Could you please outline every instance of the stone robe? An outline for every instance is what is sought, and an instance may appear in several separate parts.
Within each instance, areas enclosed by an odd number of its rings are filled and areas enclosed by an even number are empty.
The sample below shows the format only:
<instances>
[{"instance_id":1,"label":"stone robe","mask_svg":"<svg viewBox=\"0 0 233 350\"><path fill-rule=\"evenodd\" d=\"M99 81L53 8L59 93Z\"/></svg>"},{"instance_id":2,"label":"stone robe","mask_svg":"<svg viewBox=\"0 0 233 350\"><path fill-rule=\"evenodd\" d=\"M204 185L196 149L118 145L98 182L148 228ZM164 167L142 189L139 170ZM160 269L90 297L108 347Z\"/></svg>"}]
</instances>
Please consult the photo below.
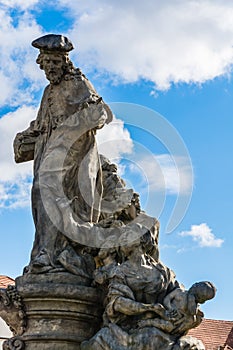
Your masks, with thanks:
<instances>
[{"instance_id":1,"label":"stone robe","mask_svg":"<svg viewBox=\"0 0 233 350\"><path fill-rule=\"evenodd\" d=\"M30 160L31 153L29 154L26 147L30 142L34 145L34 177L32 191L32 209L36 230L35 239L31 257L32 261L39 256L46 254L50 265L56 266L56 258L67 243L63 233L64 219L59 202L69 200L73 212L82 222L96 222L98 218L102 191L100 163L95 138L96 130L112 120L111 111L97 94L92 85L80 71L76 70L75 74L67 74L59 84L47 86L44 92L38 114L36 119L25 132L17 134L15 142L15 157L17 162Z\"/></svg>"}]
</instances>

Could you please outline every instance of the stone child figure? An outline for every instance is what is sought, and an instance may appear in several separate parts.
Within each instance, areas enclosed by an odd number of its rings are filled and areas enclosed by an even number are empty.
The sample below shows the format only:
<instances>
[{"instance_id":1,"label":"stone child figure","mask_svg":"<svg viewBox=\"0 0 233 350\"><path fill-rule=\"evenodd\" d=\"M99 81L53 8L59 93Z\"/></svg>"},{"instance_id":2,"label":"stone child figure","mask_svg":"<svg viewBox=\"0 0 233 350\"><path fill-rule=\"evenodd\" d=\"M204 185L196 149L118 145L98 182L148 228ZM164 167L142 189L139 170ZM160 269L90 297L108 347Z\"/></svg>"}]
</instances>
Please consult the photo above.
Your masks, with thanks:
<instances>
[{"instance_id":1,"label":"stone child figure","mask_svg":"<svg viewBox=\"0 0 233 350\"><path fill-rule=\"evenodd\" d=\"M70 201L73 212L84 222L94 223L98 220L102 193L101 170L99 157L96 144L95 135L96 130L112 120L112 113L96 92L92 85L80 70L75 68L67 55L74 48L69 39L61 35L48 34L35 40L31 44L40 51L37 61L50 83L45 89L37 117L30 125L28 129L16 135L14 144L15 158L16 162L22 162L34 159L34 177L32 191L32 210L36 231L29 272L45 272L60 266L56 259L67 244L63 227L64 216L59 203L65 199ZM53 218L48 214L48 210L53 214Z\"/></svg>"},{"instance_id":2,"label":"stone child figure","mask_svg":"<svg viewBox=\"0 0 233 350\"><path fill-rule=\"evenodd\" d=\"M148 233L136 240L134 230L123 233L119 240L120 244L116 252L112 249L106 250L106 254L100 254L104 259L104 266L99 268L95 273L95 281L104 286L106 291L105 306L103 317L103 327L97 332L95 336L81 344L81 350L192 350L203 350L202 344L197 342L196 338L190 337L186 339L184 336L188 330L200 324L203 314L199 309L198 304L214 298L216 290L212 283L208 282L195 283L189 290L184 290L175 277L175 273L159 261L154 260L148 253L149 244L153 244ZM115 258L121 250L123 260ZM148 239L148 244L144 244Z\"/></svg>"},{"instance_id":3,"label":"stone child figure","mask_svg":"<svg viewBox=\"0 0 233 350\"><path fill-rule=\"evenodd\" d=\"M203 304L204 302L213 298L216 293L216 289L211 282L204 281L193 284L189 290L184 290L181 288L176 288L164 298L163 305L159 304L158 305L159 312L158 313L162 319L157 318L139 321L139 327L153 326L171 334L181 335L185 333L190 329L198 326L201 322L204 315L199 308L199 304Z\"/></svg>"}]
</instances>

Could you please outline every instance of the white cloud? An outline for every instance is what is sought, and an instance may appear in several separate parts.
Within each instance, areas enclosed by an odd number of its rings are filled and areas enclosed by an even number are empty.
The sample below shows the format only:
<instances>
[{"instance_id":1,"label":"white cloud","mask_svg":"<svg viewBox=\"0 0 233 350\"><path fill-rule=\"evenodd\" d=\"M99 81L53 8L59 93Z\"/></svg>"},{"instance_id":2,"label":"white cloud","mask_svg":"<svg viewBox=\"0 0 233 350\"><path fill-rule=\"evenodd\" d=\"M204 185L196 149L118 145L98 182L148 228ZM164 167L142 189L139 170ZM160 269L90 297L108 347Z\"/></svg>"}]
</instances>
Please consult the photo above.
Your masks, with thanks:
<instances>
[{"instance_id":1,"label":"white cloud","mask_svg":"<svg viewBox=\"0 0 233 350\"><path fill-rule=\"evenodd\" d=\"M13 145L13 141L16 133L21 131L27 128L31 120L35 119L37 113L36 108L28 106L23 106L15 111L7 114L0 119L0 136L1 134L0 143L0 147L1 151L0 156L0 165L1 169L0 174L0 181L12 181L19 176L26 176L30 174L31 168L30 162L28 163L17 164L14 162Z\"/></svg>"},{"instance_id":2,"label":"white cloud","mask_svg":"<svg viewBox=\"0 0 233 350\"><path fill-rule=\"evenodd\" d=\"M0 147L1 151L0 156L0 208L8 207L24 206L29 204L30 196L30 191L32 171L32 162L17 164L14 162L13 145L13 141L16 133L21 131L27 128L31 120L35 119L36 113L36 109L33 107L24 106L13 112L9 113L0 119Z\"/></svg>"},{"instance_id":3,"label":"white cloud","mask_svg":"<svg viewBox=\"0 0 233 350\"><path fill-rule=\"evenodd\" d=\"M193 185L192 168L190 168L190 160L180 156L172 156L168 154L161 154L159 155L153 154L139 144L134 142L125 126L123 121L114 117L114 121L97 132L97 140L99 152L117 163L122 176L128 181L130 177L137 178L137 190L155 192L156 191L164 191L168 194L175 195L179 194L184 195L189 194ZM119 162L123 160L127 162L127 165Z\"/></svg>"},{"instance_id":4,"label":"white cloud","mask_svg":"<svg viewBox=\"0 0 233 350\"><path fill-rule=\"evenodd\" d=\"M133 149L133 142L127 129L124 128L124 122L121 120L114 117L113 121L109 124L104 126L105 127L97 132L97 140L99 152L100 153L111 159L115 159L120 157L124 154L132 153Z\"/></svg>"},{"instance_id":5,"label":"white cloud","mask_svg":"<svg viewBox=\"0 0 233 350\"><path fill-rule=\"evenodd\" d=\"M1 0L1 4L0 5L2 6L4 5L9 7L12 8L18 7L24 10L33 6L39 2L39 0Z\"/></svg>"},{"instance_id":6,"label":"white cloud","mask_svg":"<svg viewBox=\"0 0 233 350\"><path fill-rule=\"evenodd\" d=\"M19 11L14 14L14 21L10 12L9 7L0 6L0 58L1 62L0 71L0 88L1 92L0 99L0 105L13 104L17 106L26 103L32 103L32 92L37 91L42 87L43 77L35 62L38 52L31 47L31 41L41 34L41 29L33 17L26 11ZM29 5L29 1L25 3ZM32 64L34 64L34 68L32 68Z\"/></svg>"},{"instance_id":7,"label":"white cloud","mask_svg":"<svg viewBox=\"0 0 233 350\"><path fill-rule=\"evenodd\" d=\"M81 1L59 0L59 4L70 9L70 15L76 18L73 28L69 34L71 38L77 46L78 59L81 66L106 72L125 82L135 82L141 78L153 82L158 89L168 89L172 83L202 83L208 80L230 72L233 59L232 39L233 35L233 5L232 1L210 0L198 0L194 1L178 0L169 0L165 1L153 0L140 1L124 0L115 1L111 0L90 1L86 2Z\"/></svg>"},{"instance_id":8,"label":"white cloud","mask_svg":"<svg viewBox=\"0 0 233 350\"><path fill-rule=\"evenodd\" d=\"M11 208L11 209L23 207L26 207L30 205L31 180L31 178L29 177L18 177L18 179L14 182L6 182L0 183L0 209L7 209Z\"/></svg>"},{"instance_id":9,"label":"white cloud","mask_svg":"<svg viewBox=\"0 0 233 350\"><path fill-rule=\"evenodd\" d=\"M217 248L221 247L224 241L223 239L216 238L214 234L212 233L212 229L205 223L203 223L199 225L193 225L191 226L191 230L187 231L183 231L178 234L183 237L189 236L192 237L193 241L199 243L197 244L201 247L217 247Z\"/></svg>"},{"instance_id":10,"label":"white cloud","mask_svg":"<svg viewBox=\"0 0 233 350\"><path fill-rule=\"evenodd\" d=\"M192 188L192 169L191 169L188 161L183 157L176 156L172 157L171 155L167 154L162 154L158 155L148 155L144 157L140 156L135 162L138 168L142 169L147 179L148 186L150 191L165 191L169 194L177 194L184 195L190 192Z\"/></svg>"},{"instance_id":11,"label":"white cloud","mask_svg":"<svg viewBox=\"0 0 233 350\"><path fill-rule=\"evenodd\" d=\"M168 89L172 83L201 83L221 75L230 73L233 61L232 39L233 35L233 5L232 1L210 0L198 0L194 1L176 0L168 0L163 2L156 0L137 1L123 0L116 2L112 0L86 1L58 0L56 4L56 10L67 8L74 23L73 27L68 34L77 48L72 54L84 71L92 70L108 74L113 81L130 82L135 82L141 79L153 82L157 89ZM40 90L45 83L45 78L36 65L35 61L38 51L30 46L32 40L43 34L43 30L36 21L36 12L29 12L32 8L43 3L37 0L2 0L0 6L0 58L1 62L0 73L0 105L13 104L17 106L23 103L32 103L33 93ZM11 12L14 8L14 18Z\"/></svg>"}]
</instances>

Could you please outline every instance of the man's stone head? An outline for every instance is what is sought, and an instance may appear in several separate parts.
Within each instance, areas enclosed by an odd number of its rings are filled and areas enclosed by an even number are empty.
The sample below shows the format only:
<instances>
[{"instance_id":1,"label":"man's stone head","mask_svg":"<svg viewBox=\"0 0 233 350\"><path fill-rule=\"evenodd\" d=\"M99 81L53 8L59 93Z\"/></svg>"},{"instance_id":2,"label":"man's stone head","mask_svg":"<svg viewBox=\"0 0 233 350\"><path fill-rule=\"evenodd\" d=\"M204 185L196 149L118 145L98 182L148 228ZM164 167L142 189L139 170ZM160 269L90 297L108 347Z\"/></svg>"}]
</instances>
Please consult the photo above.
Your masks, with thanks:
<instances>
[{"instance_id":1,"label":"man's stone head","mask_svg":"<svg viewBox=\"0 0 233 350\"><path fill-rule=\"evenodd\" d=\"M69 61L68 57L64 54L61 54L53 52L48 52L46 53L40 53L38 57L36 62L37 62L42 70L44 70L46 77L50 82L52 84L56 84L60 83L61 80L69 65L68 63Z\"/></svg>"},{"instance_id":2,"label":"man's stone head","mask_svg":"<svg viewBox=\"0 0 233 350\"><path fill-rule=\"evenodd\" d=\"M59 84L64 74L68 72L73 69L73 65L68 56L68 52L72 50L73 46L69 39L61 35L50 34L45 36L44 36L37 39L32 42L32 45L40 50L40 53L36 61L45 72L46 77L50 82L52 84Z\"/></svg>"}]
</instances>

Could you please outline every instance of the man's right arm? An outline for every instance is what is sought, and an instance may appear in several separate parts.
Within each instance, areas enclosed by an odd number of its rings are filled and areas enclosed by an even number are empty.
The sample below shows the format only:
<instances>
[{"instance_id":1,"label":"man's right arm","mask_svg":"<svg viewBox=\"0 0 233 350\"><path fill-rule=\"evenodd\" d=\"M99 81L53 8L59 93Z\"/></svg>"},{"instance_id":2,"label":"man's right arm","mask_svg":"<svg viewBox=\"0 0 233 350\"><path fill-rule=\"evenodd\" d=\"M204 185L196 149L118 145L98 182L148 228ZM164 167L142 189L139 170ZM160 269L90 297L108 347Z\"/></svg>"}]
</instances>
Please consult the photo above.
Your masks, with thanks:
<instances>
[{"instance_id":1,"label":"man's right arm","mask_svg":"<svg viewBox=\"0 0 233 350\"><path fill-rule=\"evenodd\" d=\"M35 143L38 136L38 132L34 130L34 125L35 121L32 121L27 129L21 132L17 133L13 143L15 159L16 163L19 163L29 161L34 159L34 155Z\"/></svg>"}]
</instances>

